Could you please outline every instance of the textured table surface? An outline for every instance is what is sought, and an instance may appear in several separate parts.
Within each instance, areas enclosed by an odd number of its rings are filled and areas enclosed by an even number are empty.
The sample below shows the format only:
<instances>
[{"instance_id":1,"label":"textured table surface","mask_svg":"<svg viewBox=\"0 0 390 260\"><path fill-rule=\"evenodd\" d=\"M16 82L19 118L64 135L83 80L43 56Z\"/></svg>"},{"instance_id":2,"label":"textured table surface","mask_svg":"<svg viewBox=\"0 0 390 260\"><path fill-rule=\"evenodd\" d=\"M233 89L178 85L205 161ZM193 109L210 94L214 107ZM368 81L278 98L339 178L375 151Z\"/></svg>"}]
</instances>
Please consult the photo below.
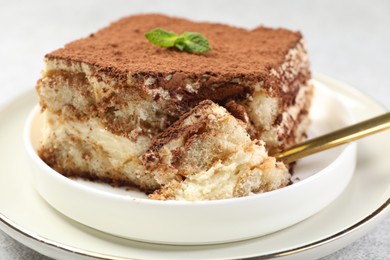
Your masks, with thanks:
<instances>
[{"instance_id":1,"label":"textured table surface","mask_svg":"<svg viewBox=\"0 0 390 260\"><path fill-rule=\"evenodd\" d=\"M350 84L373 98L390 110L390 1L385 0L379 1L304 1L249 1L245 0L235 1L213 0L171 1L167 0L155 1L123 1L94 0L81 1L77 0L57 1L42 0L30 1L10 1L0 0L0 105L15 97L26 90L33 88L43 66L43 57L45 53L60 47L65 43L88 34L124 15L143 12L156 12L182 16L198 20L216 21L249 28L262 24L274 27L283 27L302 31L307 41L313 70ZM390 259L390 215L365 236L341 250L323 258L327 260L344 259ZM43 260L48 258L39 254L15 241L0 230L0 259L20 259Z\"/></svg>"}]
</instances>

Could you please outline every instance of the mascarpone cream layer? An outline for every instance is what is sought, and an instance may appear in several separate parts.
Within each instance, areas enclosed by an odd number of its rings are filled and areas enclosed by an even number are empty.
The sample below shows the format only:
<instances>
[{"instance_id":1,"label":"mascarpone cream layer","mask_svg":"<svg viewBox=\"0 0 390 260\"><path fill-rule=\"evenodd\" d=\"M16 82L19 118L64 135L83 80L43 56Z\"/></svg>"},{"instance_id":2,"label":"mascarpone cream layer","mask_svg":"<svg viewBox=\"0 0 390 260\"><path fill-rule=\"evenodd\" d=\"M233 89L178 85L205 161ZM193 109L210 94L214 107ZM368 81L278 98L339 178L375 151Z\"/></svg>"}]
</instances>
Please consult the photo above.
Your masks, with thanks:
<instances>
[{"instance_id":1,"label":"mascarpone cream layer","mask_svg":"<svg viewBox=\"0 0 390 260\"><path fill-rule=\"evenodd\" d=\"M76 121L64 120L59 116L45 109L44 113L45 123L42 129L42 138L41 140L43 147L50 146L53 140L65 140L74 137L89 143L94 147L101 149L111 163L113 167L118 168L123 167L123 165L130 161L137 161L139 156L144 153L149 145L150 141L148 137L137 134L137 138L128 138L114 134L103 127L96 118L91 118L86 121ZM68 150L69 156L76 159L79 157L78 154L72 154L77 152L76 151Z\"/></svg>"},{"instance_id":2,"label":"mascarpone cream layer","mask_svg":"<svg viewBox=\"0 0 390 260\"><path fill-rule=\"evenodd\" d=\"M289 180L290 176L285 166L281 163L276 163L272 158L268 157L264 147L252 144L250 153L248 147L239 150L230 158L224 162L220 160L206 171L193 175L187 177L181 184L176 191L175 196L176 200L196 201L201 200L214 200L231 198L244 196L248 196L280 188L287 185ZM271 158L271 165L269 160Z\"/></svg>"}]
</instances>

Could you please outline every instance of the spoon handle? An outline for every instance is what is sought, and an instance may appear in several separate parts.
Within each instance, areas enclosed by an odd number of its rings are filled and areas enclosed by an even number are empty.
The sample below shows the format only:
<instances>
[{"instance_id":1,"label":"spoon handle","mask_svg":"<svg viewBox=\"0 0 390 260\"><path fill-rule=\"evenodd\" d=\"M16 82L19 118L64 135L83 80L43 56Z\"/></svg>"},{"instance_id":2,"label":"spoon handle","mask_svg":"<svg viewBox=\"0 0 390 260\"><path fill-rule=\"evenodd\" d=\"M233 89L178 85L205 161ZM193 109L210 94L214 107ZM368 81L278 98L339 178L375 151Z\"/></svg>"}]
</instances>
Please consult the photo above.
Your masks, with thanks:
<instances>
[{"instance_id":1,"label":"spoon handle","mask_svg":"<svg viewBox=\"0 0 390 260\"><path fill-rule=\"evenodd\" d=\"M350 142L364 137L390 128L390 112L371 119L352 125L330 133L311 139L291 147L284 151L271 155L282 161L286 163L290 163L295 161L306 156Z\"/></svg>"}]
</instances>

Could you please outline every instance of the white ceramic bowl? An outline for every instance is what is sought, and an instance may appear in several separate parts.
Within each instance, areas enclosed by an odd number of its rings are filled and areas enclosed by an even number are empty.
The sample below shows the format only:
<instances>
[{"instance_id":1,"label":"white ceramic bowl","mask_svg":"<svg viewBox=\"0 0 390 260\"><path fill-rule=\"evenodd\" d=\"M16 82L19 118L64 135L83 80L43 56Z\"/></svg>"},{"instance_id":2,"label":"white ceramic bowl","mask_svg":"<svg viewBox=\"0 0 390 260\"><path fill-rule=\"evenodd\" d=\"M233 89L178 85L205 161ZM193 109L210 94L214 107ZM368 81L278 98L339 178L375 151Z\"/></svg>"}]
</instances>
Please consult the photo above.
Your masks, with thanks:
<instances>
[{"instance_id":1,"label":"white ceramic bowl","mask_svg":"<svg viewBox=\"0 0 390 260\"><path fill-rule=\"evenodd\" d=\"M108 185L66 178L52 169L42 161L36 153L42 122L38 106L31 113L26 124L24 138L25 146L31 160L31 170L34 185L41 196L53 207L68 217L92 228L125 238L149 242L168 244L202 244L221 243L242 240L265 235L291 226L313 215L328 205L340 195L349 182L353 174L356 160L356 144L353 143L336 148L302 159L297 163L293 177L295 183L279 190L247 197L213 201L186 202L149 200L140 192L114 188ZM310 132L312 136L322 134L342 127L352 122L346 108L325 89L317 88L313 108L311 112L312 122Z\"/></svg>"}]
</instances>

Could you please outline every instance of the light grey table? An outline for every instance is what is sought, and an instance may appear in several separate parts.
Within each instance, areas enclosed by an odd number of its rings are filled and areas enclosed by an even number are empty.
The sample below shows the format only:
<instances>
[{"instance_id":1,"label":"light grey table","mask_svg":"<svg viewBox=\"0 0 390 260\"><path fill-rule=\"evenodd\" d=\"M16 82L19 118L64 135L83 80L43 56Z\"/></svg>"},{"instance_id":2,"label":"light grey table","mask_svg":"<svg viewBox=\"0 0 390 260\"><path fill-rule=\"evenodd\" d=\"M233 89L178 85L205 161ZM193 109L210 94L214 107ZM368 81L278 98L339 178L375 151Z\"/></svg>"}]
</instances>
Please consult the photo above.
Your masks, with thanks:
<instances>
[{"instance_id":1,"label":"light grey table","mask_svg":"<svg viewBox=\"0 0 390 260\"><path fill-rule=\"evenodd\" d=\"M30 1L10 1L0 0L0 104L12 99L24 91L33 88L43 66L43 57L45 53L60 47L65 43L88 34L125 15L143 12L156 12L182 16L198 20L217 21L250 28L260 24L276 27L283 27L302 31L308 44L313 71L320 72L354 86L390 109L390 0L376 1L303 1L248 1L244 0L234 1L181 0L177 1L162 0L158 1L91 0L81 1L77 0L57 1L42 0ZM328 260L343 259L390 259L390 215L384 221L368 234L345 248L324 258ZM42 260L47 258L18 243L0 230L0 260L19 259Z\"/></svg>"}]
</instances>

